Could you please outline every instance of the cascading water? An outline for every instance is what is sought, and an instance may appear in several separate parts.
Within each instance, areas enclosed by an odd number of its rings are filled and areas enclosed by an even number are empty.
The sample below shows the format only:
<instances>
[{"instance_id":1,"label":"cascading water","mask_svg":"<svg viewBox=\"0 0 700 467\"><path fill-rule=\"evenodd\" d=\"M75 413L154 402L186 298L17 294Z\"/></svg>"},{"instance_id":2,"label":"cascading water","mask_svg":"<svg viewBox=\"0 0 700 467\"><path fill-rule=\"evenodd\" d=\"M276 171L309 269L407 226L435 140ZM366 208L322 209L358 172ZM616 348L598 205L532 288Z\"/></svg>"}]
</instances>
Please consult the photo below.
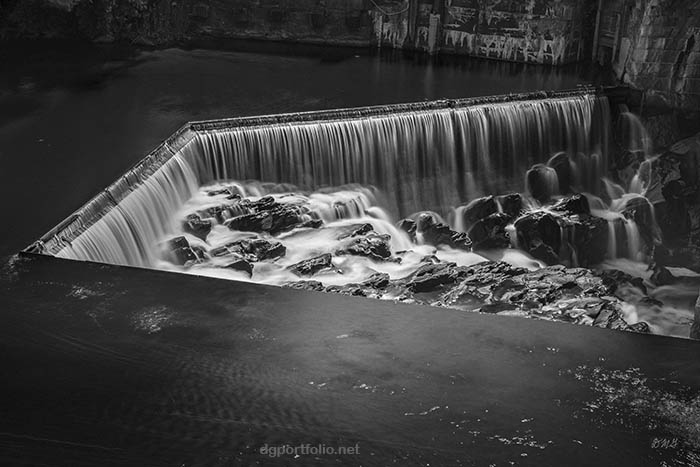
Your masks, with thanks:
<instances>
[{"instance_id":1,"label":"cascading water","mask_svg":"<svg viewBox=\"0 0 700 467\"><path fill-rule=\"evenodd\" d=\"M629 192L606 180L610 114L607 98L581 94L573 97L483 105L461 108L415 110L370 117L349 111L337 119L197 131L195 136L136 189L57 253L58 257L163 269L281 285L297 279L296 263L318 255L332 255L332 264L313 277L327 286L361 282L380 272L392 279L405 277L425 265L427 258L469 266L495 258L531 270L544 265L517 248L525 248L516 219L504 227L511 250L466 252L457 245L433 247L420 226L427 216L439 223L448 218L455 232L470 232L474 226L463 219L469 202L484 194L529 191L519 209L526 214L540 211L557 220L562 214L549 205L552 198L574 192L586 193L593 215L606 220L606 258L611 260L620 256L641 260L642 237L634 216L629 214ZM392 262L342 253L348 246L347 231L368 223L379 245L387 235ZM227 253L257 238L267 239L269 248L286 248L286 254L271 260L254 260L254 269L231 263ZM581 258L575 246L577 231L566 218L559 220L555 254L575 267ZM299 224L275 233L263 211L269 202L289 209ZM261 237L231 223L238 216L260 216L265 234ZM167 252L176 236L183 238L193 259L178 263ZM213 224L202 236L182 226L189 215ZM401 217L412 217L420 225L412 236L394 226ZM500 198L495 198L497 219L509 210ZM308 226L323 223L322 230Z\"/></svg>"},{"instance_id":2,"label":"cascading water","mask_svg":"<svg viewBox=\"0 0 700 467\"><path fill-rule=\"evenodd\" d=\"M444 215L466 199L466 194L522 190L522 175L527 167L563 149L573 157L579 153L599 153L605 162L610 118L606 97L584 96L474 106L465 108L418 111L368 118L348 112L346 119L202 132L151 176L149 180L57 255L62 257L141 266L154 265L153 247L172 226L174 212L203 185L218 180L258 180L277 183L291 183L304 190L355 183L377 187L381 201L391 214L402 216L421 210L432 210Z\"/></svg>"}]
</instances>

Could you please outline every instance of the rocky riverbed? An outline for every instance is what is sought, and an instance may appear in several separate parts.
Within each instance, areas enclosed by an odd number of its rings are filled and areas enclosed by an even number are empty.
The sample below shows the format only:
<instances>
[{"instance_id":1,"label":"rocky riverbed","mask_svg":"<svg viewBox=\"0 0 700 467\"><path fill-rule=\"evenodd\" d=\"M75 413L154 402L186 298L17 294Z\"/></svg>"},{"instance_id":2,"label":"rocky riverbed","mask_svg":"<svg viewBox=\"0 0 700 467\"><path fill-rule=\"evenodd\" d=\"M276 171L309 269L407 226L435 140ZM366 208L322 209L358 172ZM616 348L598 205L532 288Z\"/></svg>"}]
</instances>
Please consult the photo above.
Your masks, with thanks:
<instances>
[{"instance_id":1,"label":"rocky riverbed","mask_svg":"<svg viewBox=\"0 0 700 467\"><path fill-rule=\"evenodd\" d=\"M318 193L303 193L286 186L232 183L206 187L180 212L179 233L161 244L165 267L189 272L278 285L292 288L451 308L461 310L557 321L637 332L661 332L639 317L663 314L665 304L647 289L657 284L679 281L669 270L660 265L645 279L601 265L609 252L611 225L634 217L650 206L634 204L613 222L594 215L587 196L575 194L557 198L534 209L532 201L517 193L481 198L454 211L461 217L457 222L463 231L455 230L436 213L422 212L394 224L378 206L372 190L356 187ZM640 244L651 258L655 248L642 237ZM624 236L615 240L621 243L628 241Z\"/></svg>"}]
</instances>

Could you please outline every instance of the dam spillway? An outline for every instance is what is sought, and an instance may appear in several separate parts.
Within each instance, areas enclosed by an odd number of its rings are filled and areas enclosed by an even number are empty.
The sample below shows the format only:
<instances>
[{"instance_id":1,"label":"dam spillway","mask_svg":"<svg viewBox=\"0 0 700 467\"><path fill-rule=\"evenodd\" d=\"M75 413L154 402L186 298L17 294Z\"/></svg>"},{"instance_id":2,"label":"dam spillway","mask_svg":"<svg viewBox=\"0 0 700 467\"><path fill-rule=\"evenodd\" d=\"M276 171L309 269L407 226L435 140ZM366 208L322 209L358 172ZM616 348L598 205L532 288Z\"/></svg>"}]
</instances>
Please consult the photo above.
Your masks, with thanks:
<instances>
[{"instance_id":1,"label":"dam spillway","mask_svg":"<svg viewBox=\"0 0 700 467\"><path fill-rule=\"evenodd\" d=\"M564 150L572 155L597 153L603 158L598 170L605 166L610 120L606 97L589 89L580 91L541 93L377 107L192 123L187 125L113 184L33 245L29 250L77 259L143 266L150 263L143 249L166 231L169 216L202 185L213 181L231 179L287 183L306 189L355 183L376 186L390 197L389 205L397 215L406 215L422 209L444 210L461 202L468 194L522 188L525 168L536 162L544 162L555 153ZM104 234L103 224L120 216L124 221L119 234L125 237L115 245L127 243L132 251L117 259L104 243L115 243L109 238L100 244L99 229Z\"/></svg>"},{"instance_id":2,"label":"dam spillway","mask_svg":"<svg viewBox=\"0 0 700 467\"><path fill-rule=\"evenodd\" d=\"M621 258L644 260L645 250L657 236L653 225L642 231L635 216L653 209L645 197L607 180L612 120L608 94L616 92L586 88L573 91L515 95L189 123L107 189L28 249L62 258L159 269L404 301L561 320L557 307L533 307L531 297L516 306L499 299L484 306L464 305L463 291L420 299L422 285L409 284L410 293L395 291L397 284L426 272L444 274L443 265L460 268L447 274L454 283L475 272L466 268L500 260L514 271L485 271L486 275L522 275L558 262L575 269ZM593 311L574 310L564 320L615 328L633 325L641 319L638 310L618 302L592 305ZM518 197L515 212L506 214L508 198L494 198L488 226L483 218L468 220L473 203L508 192ZM577 279L580 290L567 299L583 299L597 280L585 274ZM470 237L494 228L500 232L495 243L490 240L472 245ZM651 325L656 332L675 334L675 322ZM574 193L576 197L551 206L551 198ZM292 224L271 228L279 213ZM361 291L347 286L374 287L378 280L383 290ZM521 287L531 287L535 278L525 275ZM206 226L204 233L193 231L192 223ZM394 224L407 216L400 229Z\"/></svg>"}]
</instances>

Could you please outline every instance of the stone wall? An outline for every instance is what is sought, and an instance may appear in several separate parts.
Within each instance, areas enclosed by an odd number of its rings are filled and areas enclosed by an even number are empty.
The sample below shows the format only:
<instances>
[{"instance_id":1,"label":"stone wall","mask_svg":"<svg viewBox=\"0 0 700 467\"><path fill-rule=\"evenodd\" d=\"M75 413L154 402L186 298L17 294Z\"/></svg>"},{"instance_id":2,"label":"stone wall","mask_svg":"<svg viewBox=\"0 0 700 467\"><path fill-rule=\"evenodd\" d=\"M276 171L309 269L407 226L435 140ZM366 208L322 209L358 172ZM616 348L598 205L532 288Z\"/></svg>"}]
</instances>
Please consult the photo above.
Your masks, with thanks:
<instances>
[{"instance_id":1,"label":"stone wall","mask_svg":"<svg viewBox=\"0 0 700 467\"><path fill-rule=\"evenodd\" d=\"M524 1L502 0L411 0L387 5L381 11L375 8L372 13L376 41L380 46L398 48L412 48L433 53L438 52L491 58L511 61L559 65L579 61L584 55L588 37L592 34L593 3L586 0L534 0Z\"/></svg>"},{"instance_id":2,"label":"stone wall","mask_svg":"<svg viewBox=\"0 0 700 467\"><path fill-rule=\"evenodd\" d=\"M616 74L620 80L637 88L645 90L647 107L671 107L698 110L700 106L700 2L695 0L616 0L605 5L607 9L616 11L620 21L619 36L611 61Z\"/></svg>"},{"instance_id":3,"label":"stone wall","mask_svg":"<svg viewBox=\"0 0 700 467\"><path fill-rule=\"evenodd\" d=\"M531 63L562 64L577 61L582 57L593 9L588 0L265 0L9 0L0 10L0 35L27 37L78 37L100 42L123 41L156 45L210 38L245 38L345 45L405 48L433 53L449 53Z\"/></svg>"}]
</instances>

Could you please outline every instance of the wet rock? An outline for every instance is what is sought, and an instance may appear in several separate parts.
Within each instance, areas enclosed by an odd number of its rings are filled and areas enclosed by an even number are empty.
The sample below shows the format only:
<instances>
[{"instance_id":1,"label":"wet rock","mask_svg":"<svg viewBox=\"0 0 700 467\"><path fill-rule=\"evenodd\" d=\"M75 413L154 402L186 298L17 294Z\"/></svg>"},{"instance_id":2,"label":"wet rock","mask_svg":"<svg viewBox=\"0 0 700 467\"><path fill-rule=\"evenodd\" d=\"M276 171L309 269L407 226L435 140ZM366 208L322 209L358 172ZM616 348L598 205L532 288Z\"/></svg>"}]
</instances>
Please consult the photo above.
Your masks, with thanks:
<instances>
[{"instance_id":1,"label":"wet rock","mask_svg":"<svg viewBox=\"0 0 700 467\"><path fill-rule=\"evenodd\" d=\"M466 274L466 269L457 267L455 263L426 263L420 267L409 276L397 282L403 285L410 291L419 293L424 292L433 292L444 287L442 286L453 284L460 279Z\"/></svg>"},{"instance_id":2,"label":"wet rock","mask_svg":"<svg viewBox=\"0 0 700 467\"><path fill-rule=\"evenodd\" d=\"M607 302L593 322L593 326L616 330L639 332L650 332L649 326L645 323L641 322L631 326L623 318L619 303Z\"/></svg>"},{"instance_id":3,"label":"wet rock","mask_svg":"<svg viewBox=\"0 0 700 467\"><path fill-rule=\"evenodd\" d=\"M512 219L514 219L520 216L525 208L525 202L522 195L519 193L512 193L510 194L502 195L497 198L498 202L500 203L502 212L507 215Z\"/></svg>"},{"instance_id":4,"label":"wet rock","mask_svg":"<svg viewBox=\"0 0 700 467\"><path fill-rule=\"evenodd\" d=\"M517 220L515 224L517 235L518 246L523 249L534 257L543 261L549 264L554 264L559 261L559 251L561 250L562 228L559 222L559 218L550 213L543 211L535 211L527 214Z\"/></svg>"},{"instance_id":5,"label":"wet rock","mask_svg":"<svg viewBox=\"0 0 700 467\"><path fill-rule=\"evenodd\" d=\"M570 160L568 154L562 152L557 154L550 159L547 165L555 171L557 176L559 192L563 194L570 193L573 181L571 161Z\"/></svg>"},{"instance_id":6,"label":"wet rock","mask_svg":"<svg viewBox=\"0 0 700 467\"><path fill-rule=\"evenodd\" d=\"M417 226L416 222L410 219L402 219L397 225L398 229L402 230L408 234L412 241L416 241L416 236Z\"/></svg>"},{"instance_id":7,"label":"wet rock","mask_svg":"<svg viewBox=\"0 0 700 467\"><path fill-rule=\"evenodd\" d=\"M635 222L639 229L642 238L646 246L650 247L656 242L658 237L654 209L647 199L642 196L629 199L626 203L625 207L622 211L622 216Z\"/></svg>"},{"instance_id":8,"label":"wet rock","mask_svg":"<svg viewBox=\"0 0 700 467\"><path fill-rule=\"evenodd\" d=\"M472 201L465 206L461 214L465 228L468 229L473 225L480 220L488 217L499 212L498 204L494 196L486 196Z\"/></svg>"},{"instance_id":9,"label":"wet rock","mask_svg":"<svg viewBox=\"0 0 700 467\"><path fill-rule=\"evenodd\" d=\"M599 273L604 285L607 289L609 294L615 294L620 287L624 285L635 287L640 290L643 294L647 294L647 289L642 278L631 276L631 275L619 270L604 270Z\"/></svg>"},{"instance_id":10,"label":"wet rock","mask_svg":"<svg viewBox=\"0 0 700 467\"><path fill-rule=\"evenodd\" d=\"M267 232L274 235L294 229L304 222L299 212L292 207L282 206L270 207L262 204L263 209L259 212L237 216L232 218L224 223L229 229L234 230L250 232Z\"/></svg>"},{"instance_id":11,"label":"wet rock","mask_svg":"<svg viewBox=\"0 0 700 467\"><path fill-rule=\"evenodd\" d=\"M573 223L573 247L577 256L578 265L586 267L590 267L599 264L604 260L607 253L608 231L608 225L606 220L592 215L580 215L569 218Z\"/></svg>"},{"instance_id":12,"label":"wet rock","mask_svg":"<svg viewBox=\"0 0 700 467\"><path fill-rule=\"evenodd\" d=\"M212 250L211 251L212 256L219 257L229 255L237 255L248 261L254 262L258 262L266 260L273 260L286 255L286 248L280 241L268 240L260 238L254 238L252 239L245 239L230 243Z\"/></svg>"},{"instance_id":13,"label":"wet rock","mask_svg":"<svg viewBox=\"0 0 700 467\"><path fill-rule=\"evenodd\" d=\"M191 246L184 236L180 236L172 239L167 242L168 257L174 264L182 266L188 266L200 262L206 258L206 252L201 248L197 246Z\"/></svg>"},{"instance_id":14,"label":"wet rock","mask_svg":"<svg viewBox=\"0 0 700 467\"><path fill-rule=\"evenodd\" d=\"M364 286L369 287L376 289L384 289L389 285L390 281L390 276L385 273L375 273L366 280L360 284Z\"/></svg>"},{"instance_id":15,"label":"wet rock","mask_svg":"<svg viewBox=\"0 0 700 467\"><path fill-rule=\"evenodd\" d=\"M682 180L672 180L663 185L662 190L662 195L665 202L657 204L657 218L664 237L665 243L672 246L680 245L687 242L688 236L690 232L690 223L689 210L686 203L684 191L686 186Z\"/></svg>"},{"instance_id":16,"label":"wet rock","mask_svg":"<svg viewBox=\"0 0 700 467\"><path fill-rule=\"evenodd\" d=\"M284 287L292 288L297 290L318 291L325 291L325 286L321 282L310 280L306 281L302 281L290 282L284 284Z\"/></svg>"},{"instance_id":17,"label":"wet rock","mask_svg":"<svg viewBox=\"0 0 700 467\"><path fill-rule=\"evenodd\" d=\"M471 251L471 241L466 233L458 232L450 229L448 225L437 222L430 214L422 214L417 221L417 231L422 234L424 243L436 246L445 245L457 249Z\"/></svg>"},{"instance_id":18,"label":"wet rock","mask_svg":"<svg viewBox=\"0 0 700 467\"><path fill-rule=\"evenodd\" d=\"M336 237L341 240L351 237L357 237L374 231L373 226L367 222L363 224L356 224L343 228L342 232Z\"/></svg>"},{"instance_id":19,"label":"wet rock","mask_svg":"<svg viewBox=\"0 0 700 467\"><path fill-rule=\"evenodd\" d=\"M323 220L319 219L310 219L312 220L305 221L298 225L299 228L308 228L317 229L322 228L324 224Z\"/></svg>"},{"instance_id":20,"label":"wet rock","mask_svg":"<svg viewBox=\"0 0 700 467\"><path fill-rule=\"evenodd\" d=\"M556 171L552 168L542 164L537 164L530 169L526 174L526 180L527 190L533 198L543 204L547 202L558 192L559 184Z\"/></svg>"},{"instance_id":21,"label":"wet rock","mask_svg":"<svg viewBox=\"0 0 700 467\"><path fill-rule=\"evenodd\" d=\"M555 203L551 208L554 211L572 215L583 214L587 215L591 213L588 200L586 196L579 194L576 194L563 198Z\"/></svg>"},{"instance_id":22,"label":"wet rock","mask_svg":"<svg viewBox=\"0 0 700 467\"><path fill-rule=\"evenodd\" d=\"M297 275L304 276L308 276L313 275L324 269L330 269L333 267L331 254L327 253L313 258L301 261L293 265L287 267L287 269Z\"/></svg>"},{"instance_id":23,"label":"wet rock","mask_svg":"<svg viewBox=\"0 0 700 467\"><path fill-rule=\"evenodd\" d=\"M530 212L517 220L515 225L519 247L523 249L534 257L551 265L556 263L571 264L575 263L582 266L591 266L599 263L604 259L607 252L608 228L606 220L585 213L573 214L575 212L585 211L588 206L586 197L576 195L560 201L557 208L567 212L561 214L553 212L541 211Z\"/></svg>"},{"instance_id":24,"label":"wet rock","mask_svg":"<svg viewBox=\"0 0 700 467\"><path fill-rule=\"evenodd\" d=\"M244 259L238 259L224 266L224 268L239 271L244 272L250 277L252 277L253 271L253 265Z\"/></svg>"},{"instance_id":25,"label":"wet rock","mask_svg":"<svg viewBox=\"0 0 700 467\"><path fill-rule=\"evenodd\" d=\"M379 261L388 260L391 256L390 242L391 236L371 231L361 236L352 236L339 248L335 252L336 255L347 255L364 256Z\"/></svg>"},{"instance_id":26,"label":"wet rock","mask_svg":"<svg viewBox=\"0 0 700 467\"><path fill-rule=\"evenodd\" d=\"M474 250L495 249L502 249L510 247L510 239L506 230L511 221L511 217L504 213L496 213L479 220L468 230L468 236L472 242L472 247Z\"/></svg>"},{"instance_id":27,"label":"wet rock","mask_svg":"<svg viewBox=\"0 0 700 467\"><path fill-rule=\"evenodd\" d=\"M197 237L205 241L212 228L212 224L210 220L206 219L207 220L202 219L198 214L189 214L183 224L184 231Z\"/></svg>"},{"instance_id":28,"label":"wet rock","mask_svg":"<svg viewBox=\"0 0 700 467\"><path fill-rule=\"evenodd\" d=\"M650 278L652 282L658 286L671 285L677 282L677 278L665 267L657 264L653 268L653 272Z\"/></svg>"}]
</instances>

